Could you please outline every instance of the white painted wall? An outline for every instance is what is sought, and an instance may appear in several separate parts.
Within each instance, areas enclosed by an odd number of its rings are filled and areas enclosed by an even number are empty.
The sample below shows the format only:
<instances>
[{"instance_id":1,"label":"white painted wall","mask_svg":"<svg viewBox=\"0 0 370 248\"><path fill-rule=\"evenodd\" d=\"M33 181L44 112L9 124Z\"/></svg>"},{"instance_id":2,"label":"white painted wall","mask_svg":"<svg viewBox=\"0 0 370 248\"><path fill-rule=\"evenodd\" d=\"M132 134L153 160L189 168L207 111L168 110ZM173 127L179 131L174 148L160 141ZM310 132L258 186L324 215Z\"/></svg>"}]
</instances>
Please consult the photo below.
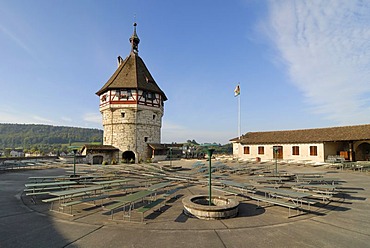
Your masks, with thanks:
<instances>
[{"instance_id":1,"label":"white painted wall","mask_svg":"<svg viewBox=\"0 0 370 248\"><path fill-rule=\"evenodd\" d=\"M324 143L317 143L295 144L270 144L248 145L242 145L239 143L233 143L233 153L234 157L241 159L251 160L255 160L257 157L261 158L261 161L269 161L273 159L273 146L283 146L283 160L289 160L296 161L309 160L315 162L324 162L325 158L324 157ZM310 146L317 146L317 156L310 156ZM299 155L292 155L292 146L299 146ZM258 154L258 147L263 145L264 149L264 154ZM250 146L250 154L244 154L244 147Z\"/></svg>"}]
</instances>

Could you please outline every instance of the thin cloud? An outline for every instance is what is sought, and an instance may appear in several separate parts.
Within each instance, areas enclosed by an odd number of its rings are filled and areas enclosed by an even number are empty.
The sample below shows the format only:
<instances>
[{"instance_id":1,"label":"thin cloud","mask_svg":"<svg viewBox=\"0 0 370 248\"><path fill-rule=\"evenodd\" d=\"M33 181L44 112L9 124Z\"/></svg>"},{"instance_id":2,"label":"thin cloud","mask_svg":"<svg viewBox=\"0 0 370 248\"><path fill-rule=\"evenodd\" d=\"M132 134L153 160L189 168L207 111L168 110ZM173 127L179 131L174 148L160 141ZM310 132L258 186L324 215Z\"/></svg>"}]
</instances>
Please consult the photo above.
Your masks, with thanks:
<instances>
[{"instance_id":1,"label":"thin cloud","mask_svg":"<svg viewBox=\"0 0 370 248\"><path fill-rule=\"evenodd\" d=\"M368 96L370 92L369 78L370 74L370 46L368 42L370 38L370 2L338 0L308 1L270 1L269 34L287 68L290 77L294 85L302 91L306 101L311 107L312 112L324 115L329 119L340 124L349 124L370 122L370 100Z\"/></svg>"},{"instance_id":2,"label":"thin cloud","mask_svg":"<svg viewBox=\"0 0 370 248\"><path fill-rule=\"evenodd\" d=\"M11 107L2 105L0 105L0 123L9 123L28 124L32 124L36 123L43 124L54 124L55 122L53 121L37 115L32 115L25 113L21 113L17 111Z\"/></svg>"},{"instance_id":3,"label":"thin cloud","mask_svg":"<svg viewBox=\"0 0 370 248\"><path fill-rule=\"evenodd\" d=\"M61 119L63 122L70 123L73 121L72 118L68 117L63 116L65 117L61 117Z\"/></svg>"},{"instance_id":4,"label":"thin cloud","mask_svg":"<svg viewBox=\"0 0 370 248\"><path fill-rule=\"evenodd\" d=\"M33 122L36 123L44 124L55 125L55 122L54 121L40 116L34 115L32 117Z\"/></svg>"},{"instance_id":5,"label":"thin cloud","mask_svg":"<svg viewBox=\"0 0 370 248\"><path fill-rule=\"evenodd\" d=\"M96 124L100 124L101 126L102 122L102 118L100 113L86 113L85 115L84 113L83 119L84 121Z\"/></svg>"},{"instance_id":6,"label":"thin cloud","mask_svg":"<svg viewBox=\"0 0 370 248\"><path fill-rule=\"evenodd\" d=\"M32 50L32 49L29 48L29 46L27 46L25 42L24 42L16 35L12 32L11 32L6 28L4 26L0 25L0 33L2 33L16 44L26 52L32 57L36 59L37 58Z\"/></svg>"},{"instance_id":7,"label":"thin cloud","mask_svg":"<svg viewBox=\"0 0 370 248\"><path fill-rule=\"evenodd\" d=\"M24 118L24 117L10 111L6 110L0 110L0 123L21 123L19 124L27 123L31 123Z\"/></svg>"}]
</instances>

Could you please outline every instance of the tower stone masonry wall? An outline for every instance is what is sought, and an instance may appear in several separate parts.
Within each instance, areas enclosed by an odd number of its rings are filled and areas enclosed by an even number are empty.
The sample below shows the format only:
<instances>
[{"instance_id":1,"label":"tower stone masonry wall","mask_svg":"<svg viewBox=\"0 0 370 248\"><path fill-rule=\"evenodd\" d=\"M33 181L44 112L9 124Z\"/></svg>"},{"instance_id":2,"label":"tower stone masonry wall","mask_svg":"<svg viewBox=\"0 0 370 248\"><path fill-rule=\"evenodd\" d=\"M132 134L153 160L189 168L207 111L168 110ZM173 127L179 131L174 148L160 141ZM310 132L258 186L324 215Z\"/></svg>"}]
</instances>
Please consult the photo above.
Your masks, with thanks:
<instances>
[{"instance_id":1,"label":"tower stone masonry wall","mask_svg":"<svg viewBox=\"0 0 370 248\"><path fill-rule=\"evenodd\" d=\"M101 111L103 119L104 135L104 145L112 145L118 148L121 152L130 151L134 152L138 161L147 159L151 157L148 151L148 143L160 143L161 137L161 128L162 124L163 108L151 107L138 105L134 106L127 106L123 105L115 105L115 108L104 107Z\"/></svg>"}]
</instances>

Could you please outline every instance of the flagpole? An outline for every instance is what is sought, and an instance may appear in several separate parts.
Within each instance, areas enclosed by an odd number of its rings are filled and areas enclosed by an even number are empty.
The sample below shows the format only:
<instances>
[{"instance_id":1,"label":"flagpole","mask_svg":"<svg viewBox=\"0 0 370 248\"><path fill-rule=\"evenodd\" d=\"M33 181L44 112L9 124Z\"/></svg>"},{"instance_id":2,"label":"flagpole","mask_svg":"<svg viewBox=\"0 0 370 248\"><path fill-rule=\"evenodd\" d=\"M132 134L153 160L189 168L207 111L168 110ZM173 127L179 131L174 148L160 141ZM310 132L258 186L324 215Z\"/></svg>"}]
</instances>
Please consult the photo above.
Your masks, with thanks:
<instances>
[{"instance_id":1,"label":"flagpole","mask_svg":"<svg viewBox=\"0 0 370 248\"><path fill-rule=\"evenodd\" d=\"M238 99L238 136L240 140L241 136L241 113L240 109L241 111L240 107L241 109L240 100L241 95L239 92ZM238 83L239 88L240 90L240 83Z\"/></svg>"},{"instance_id":2,"label":"flagpole","mask_svg":"<svg viewBox=\"0 0 370 248\"><path fill-rule=\"evenodd\" d=\"M241 107L240 100L240 82L238 82L238 85L236 87L234 91L235 95L234 96L238 98L238 104L237 102L238 106L238 139L242 138L241 137L241 114L240 107L241 109L240 105Z\"/></svg>"}]
</instances>

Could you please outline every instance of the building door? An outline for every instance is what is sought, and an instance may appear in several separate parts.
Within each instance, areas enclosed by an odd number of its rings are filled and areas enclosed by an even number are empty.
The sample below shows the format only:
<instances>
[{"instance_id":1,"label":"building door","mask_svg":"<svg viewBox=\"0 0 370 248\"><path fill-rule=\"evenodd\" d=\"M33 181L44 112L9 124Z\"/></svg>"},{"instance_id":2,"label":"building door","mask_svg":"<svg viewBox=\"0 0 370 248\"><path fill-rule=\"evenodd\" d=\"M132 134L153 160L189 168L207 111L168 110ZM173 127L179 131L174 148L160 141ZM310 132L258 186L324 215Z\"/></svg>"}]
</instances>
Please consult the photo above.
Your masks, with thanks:
<instances>
[{"instance_id":1,"label":"building door","mask_svg":"<svg viewBox=\"0 0 370 248\"><path fill-rule=\"evenodd\" d=\"M276 159L283 159L283 146L273 146L273 158Z\"/></svg>"},{"instance_id":2,"label":"building door","mask_svg":"<svg viewBox=\"0 0 370 248\"><path fill-rule=\"evenodd\" d=\"M135 153L131 151L125 151L122 155L122 161L125 163L135 163Z\"/></svg>"},{"instance_id":3,"label":"building door","mask_svg":"<svg viewBox=\"0 0 370 248\"><path fill-rule=\"evenodd\" d=\"M357 161L369 161L370 159L370 144L365 142L361 144L357 147L357 148L355 152L355 157Z\"/></svg>"},{"instance_id":4,"label":"building door","mask_svg":"<svg viewBox=\"0 0 370 248\"><path fill-rule=\"evenodd\" d=\"M93 158L93 164L102 164L103 162L103 156L99 155L95 156Z\"/></svg>"}]
</instances>

